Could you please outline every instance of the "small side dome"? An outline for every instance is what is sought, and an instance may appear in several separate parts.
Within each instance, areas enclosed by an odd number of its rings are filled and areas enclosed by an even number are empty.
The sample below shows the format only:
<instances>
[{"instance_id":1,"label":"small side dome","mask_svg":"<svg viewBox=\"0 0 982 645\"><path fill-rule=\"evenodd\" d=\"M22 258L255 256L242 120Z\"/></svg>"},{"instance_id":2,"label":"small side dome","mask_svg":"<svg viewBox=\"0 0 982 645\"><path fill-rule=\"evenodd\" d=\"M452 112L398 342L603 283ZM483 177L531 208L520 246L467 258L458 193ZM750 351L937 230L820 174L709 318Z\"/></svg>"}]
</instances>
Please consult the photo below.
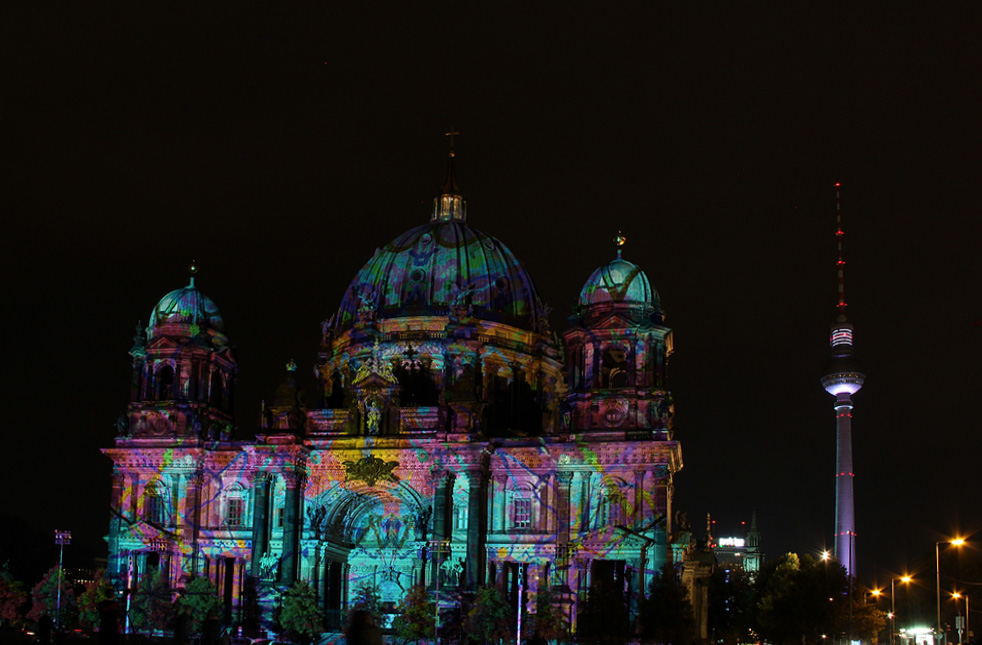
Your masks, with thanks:
<instances>
[{"instance_id":1,"label":"small side dome","mask_svg":"<svg viewBox=\"0 0 982 645\"><path fill-rule=\"evenodd\" d=\"M605 304L624 304L645 305L657 308L659 303L658 294L653 290L645 273L635 264L622 258L619 249L617 258L593 272L582 289L579 298L579 306L587 306Z\"/></svg>"},{"instance_id":2,"label":"small side dome","mask_svg":"<svg viewBox=\"0 0 982 645\"><path fill-rule=\"evenodd\" d=\"M224 321L215 303L207 296L199 291L195 286L193 277L188 286L172 291L163 297L154 308L151 314L148 329L148 335L152 335L154 329L166 325L183 325L196 326L201 330L210 329L223 334L225 328Z\"/></svg>"}]
</instances>

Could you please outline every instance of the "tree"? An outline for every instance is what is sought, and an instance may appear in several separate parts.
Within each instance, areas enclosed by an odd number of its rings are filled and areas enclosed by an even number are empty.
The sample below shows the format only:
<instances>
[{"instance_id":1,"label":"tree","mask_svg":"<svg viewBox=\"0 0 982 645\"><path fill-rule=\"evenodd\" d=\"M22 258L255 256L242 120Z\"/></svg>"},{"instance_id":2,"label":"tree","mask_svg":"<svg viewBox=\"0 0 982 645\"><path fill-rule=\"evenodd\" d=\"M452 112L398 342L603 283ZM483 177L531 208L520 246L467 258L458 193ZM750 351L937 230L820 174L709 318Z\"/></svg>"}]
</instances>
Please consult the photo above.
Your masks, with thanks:
<instances>
[{"instance_id":1,"label":"tree","mask_svg":"<svg viewBox=\"0 0 982 645\"><path fill-rule=\"evenodd\" d=\"M466 618L464 626L471 640L484 643L495 642L502 639L507 641L514 638L512 626L516 618L514 610L505 600L497 589L493 587L485 587L478 590L474 603Z\"/></svg>"},{"instance_id":2,"label":"tree","mask_svg":"<svg viewBox=\"0 0 982 645\"><path fill-rule=\"evenodd\" d=\"M5 563L0 571L0 626L8 626L21 627L24 621L25 606L29 597L22 582L15 580L9 569L9 563Z\"/></svg>"},{"instance_id":3,"label":"tree","mask_svg":"<svg viewBox=\"0 0 982 645\"><path fill-rule=\"evenodd\" d=\"M627 602L623 590L618 587L611 578L595 578L586 601L582 603L577 612L577 624L576 633L578 642L593 644L620 644L628 642L633 635L633 627L629 618Z\"/></svg>"},{"instance_id":4,"label":"tree","mask_svg":"<svg viewBox=\"0 0 982 645\"><path fill-rule=\"evenodd\" d=\"M85 588L78 598L78 607L80 626L87 631L92 632L100 623L99 606L101 602L115 599L115 592L103 569L97 572L94 580L85 584Z\"/></svg>"},{"instance_id":5,"label":"tree","mask_svg":"<svg viewBox=\"0 0 982 645\"><path fill-rule=\"evenodd\" d=\"M752 630L756 613L756 598L754 585L747 572L741 567L731 567L722 565L715 568L708 582L708 627L714 641L718 642L722 641L725 645L734 645L753 641Z\"/></svg>"},{"instance_id":6,"label":"tree","mask_svg":"<svg viewBox=\"0 0 982 645\"><path fill-rule=\"evenodd\" d=\"M28 620L36 621L46 614L53 618L58 617L62 626L69 627L75 625L76 615L76 605L72 589L64 574L55 566L47 572L32 590L32 606L27 615ZM59 577L61 581L60 608L58 608L58 586Z\"/></svg>"},{"instance_id":7,"label":"tree","mask_svg":"<svg viewBox=\"0 0 982 645\"><path fill-rule=\"evenodd\" d=\"M210 613L216 615L221 615L222 603L218 596L217 589L210 579L203 577L192 577L188 582L176 602L178 610L183 610L190 618L190 627L191 633L199 633L203 623Z\"/></svg>"},{"instance_id":8,"label":"tree","mask_svg":"<svg viewBox=\"0 0 982 645\"><path fill-rule=\"evenodd\" d=\"M281 628L292 636L297 637L304 643L309 642L323 632L323 622L322 613L317 601L316 590L307 582L298 580L289 587L282 595L282 604L278 612L278 622Z\"/></svg>"},{"instance_id":9,"label":"tree","mask_svg":"<svg viewBox=\"0 0 982 645\"><path fill-rule=\"evenodd\" d=\"M130 617L132 625L137 629L142 629L151 632L155 630L165 630L170 626L174 611L172 600L172 594L166 575L158 570L152 570L142 577L130 601Z\"/></svg>"},{"instance_id":10,"label":"tree","mask_svg":"<svg viewBox=\"0 0 982 645\"><path fill-rule=\"evenodd\" d=\"M693 611L687 588L682 583L672 565L667 563L659 576L654 577L649 586L649 594L641 603L641 625L642 635L645 640L661 643L688 643L694 638L696 627Z\"/></svg>"},{"instance_id":11,"label":"tree","mask_svg":"<svg viewBox=\"0 0 982 645\"><path fill-rule=\"evenodd\" d=\"M355 588L355 597L349 609L348 615L350 621L350 616L356 611L365 611L369 613L376 625L381 624L381 594L379 585L369 582L362 582Z\"/></svg>"},{"instance_id":12,"label":"tree","mask_svg":"<svg viewBox=\"0 0 982 645\"><path fill-rule=\"evenodd\" d=\"M775 644L821 643L827 638L846 629L835 620L839 605L846 603L849 588L848 577L844 568L840 564L829 561L818 561L808 555L800 557L796 554L789 553L779 560L765 566L760 572L757 583L758 591L758 632L763 639Z\"/></svg>"},{"instance_id":13,"label":"tree","mask_svg":"<svg viewBox=\"0 0 982 645\"><path fill-rule=\"evenodd\" d=\"M417 585L410 588L398 605L398 614L393 623L393 628L398 636L408 641L418 641L434 634L434 605L425 586Z\"/></svg>"},{"instance_id":14,"label":"tree","mask_svg":"<svg viewBox=\"0 0 982 645\"><path fill-rule=\"evenodd\" d=\"M547 640L567 640L569 636L569 628L568 619L560 606L553 602L553 597L550 589L544 587L539 589L536 598L536 612L531 622L531 633L537 633Z\"/></svg>"}]
</instances>

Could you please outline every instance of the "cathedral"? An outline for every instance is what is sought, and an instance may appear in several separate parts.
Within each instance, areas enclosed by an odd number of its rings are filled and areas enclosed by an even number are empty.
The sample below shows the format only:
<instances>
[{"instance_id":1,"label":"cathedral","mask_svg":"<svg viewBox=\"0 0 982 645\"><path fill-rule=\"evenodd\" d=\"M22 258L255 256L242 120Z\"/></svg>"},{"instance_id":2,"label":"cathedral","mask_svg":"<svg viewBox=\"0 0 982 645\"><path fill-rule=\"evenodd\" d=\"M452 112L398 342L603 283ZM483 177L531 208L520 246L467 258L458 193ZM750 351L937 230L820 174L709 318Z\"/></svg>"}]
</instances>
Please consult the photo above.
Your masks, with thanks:
<instances>
[{"instance_id":1,"label":"cathedral","mask_svg":"<svg viewBox=\"0 0 982 645\"><path fill-rule=\"evenodd\" d=\"M108 572L119 588L136 588L136 580L151 570L163 571L173 590L181 589L192 576L208 576L217 586L230 624L240 623L248 595L267 598L299 579L316 589L328 625L334 625L364 587L376 588L387 612L394 613L410 586L425 585L445 606L480 586L496 586L515 603L523 590L534 613L536 592L546 587L574 626L578 607L597 586L618 590L636 604L651 580L673 557L673 477L682 467L680 444L674 439L672 399L666 387L666 366L674 344L657 295L643 270L625 256L620 235L610 261L589 275L561 337L549 327L547 308L522 264L500 240L469 225L450 150L447 177L428 219L386 244L358 270L334 313L324 322L316 359L317 392L303 396L292 361L254 427L238 426L231 409L239 367L219 309L195 284L194 266L189 284L165 295L154 307L146 328L138 327L130 353L133 368L130 401L118 420L114 445L102 451L114 462Z\"/></svg>"}]
</instances>

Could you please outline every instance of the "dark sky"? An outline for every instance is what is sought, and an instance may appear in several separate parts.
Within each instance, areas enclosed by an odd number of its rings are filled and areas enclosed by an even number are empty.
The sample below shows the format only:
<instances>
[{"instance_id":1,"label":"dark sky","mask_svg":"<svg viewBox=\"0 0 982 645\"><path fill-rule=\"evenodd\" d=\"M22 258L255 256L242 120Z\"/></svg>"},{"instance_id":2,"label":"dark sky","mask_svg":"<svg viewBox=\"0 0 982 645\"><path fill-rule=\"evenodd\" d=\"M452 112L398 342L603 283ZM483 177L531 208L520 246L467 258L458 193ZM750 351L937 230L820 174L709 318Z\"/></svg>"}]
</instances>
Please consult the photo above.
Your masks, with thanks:
<instances>
[{"instance_id":1,"label":"dark sky","mask_svg":"<svg viewBox=\"0 0 982 645\"><path fill-rule=\"evenodd\" d=\"M127 400L133 328L165 293L186 283L190 259L201 264L198 285L220 306L240 361L238 418L243 436L251 436L260 400L271 395L291 357L310 375L322 320L333 314L351 278L377 247L428 218L430 200L443 181L449 127L458 128L458 170L473 226L499 238L526 264L561 331L580 288L593 269L612 258L617 229L628 235L625 256L643 267L662 298L677 347L670 368L685 466L677 478L677 504L697 526L711 512L722 534L733 531L756 509L767 555L831 547L835 434L832 400L819 386L835 311L834 182L843 182L849 312L868 379L855 401L854 438L859 568L869 578L931 551L935 539L981 528L982 489L978 474L982 356L979 179L982 175L982 48L976 3L899 3L837 9L830 3L502 3L261 3L122 3L112 10L9 2L0 12L0 154L6 375L1 514L20 536L71 528L78 553L97 551L108 523L109 462L98 451L112 443L113 423Z\"/></svg>"}]
</instances>

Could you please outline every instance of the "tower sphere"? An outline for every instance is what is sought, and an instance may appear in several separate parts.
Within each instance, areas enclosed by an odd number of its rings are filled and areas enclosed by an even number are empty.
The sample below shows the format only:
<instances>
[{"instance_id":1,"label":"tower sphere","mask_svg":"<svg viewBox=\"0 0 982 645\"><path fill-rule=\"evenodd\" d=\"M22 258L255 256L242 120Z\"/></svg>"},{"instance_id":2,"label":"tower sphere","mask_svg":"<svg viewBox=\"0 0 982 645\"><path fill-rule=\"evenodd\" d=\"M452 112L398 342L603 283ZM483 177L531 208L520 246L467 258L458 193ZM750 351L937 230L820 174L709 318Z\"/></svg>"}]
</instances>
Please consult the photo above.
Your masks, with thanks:
<instances>
[{"instance_id":1,"label":"tower sphere","mask_svg":"<svg viewBox=\"0 0 982 645\"><path fill-rule=\"evenodd\" d=\"M834 396L845 393L851 395L860 390L865 380L859 360L855 357L852 342L853 328L851 324L845 321L843 317L833 325L830 337L831 355L825 366L824 375L821 379L822 386L828 393Z\"/></svg>"}]
</instances>

